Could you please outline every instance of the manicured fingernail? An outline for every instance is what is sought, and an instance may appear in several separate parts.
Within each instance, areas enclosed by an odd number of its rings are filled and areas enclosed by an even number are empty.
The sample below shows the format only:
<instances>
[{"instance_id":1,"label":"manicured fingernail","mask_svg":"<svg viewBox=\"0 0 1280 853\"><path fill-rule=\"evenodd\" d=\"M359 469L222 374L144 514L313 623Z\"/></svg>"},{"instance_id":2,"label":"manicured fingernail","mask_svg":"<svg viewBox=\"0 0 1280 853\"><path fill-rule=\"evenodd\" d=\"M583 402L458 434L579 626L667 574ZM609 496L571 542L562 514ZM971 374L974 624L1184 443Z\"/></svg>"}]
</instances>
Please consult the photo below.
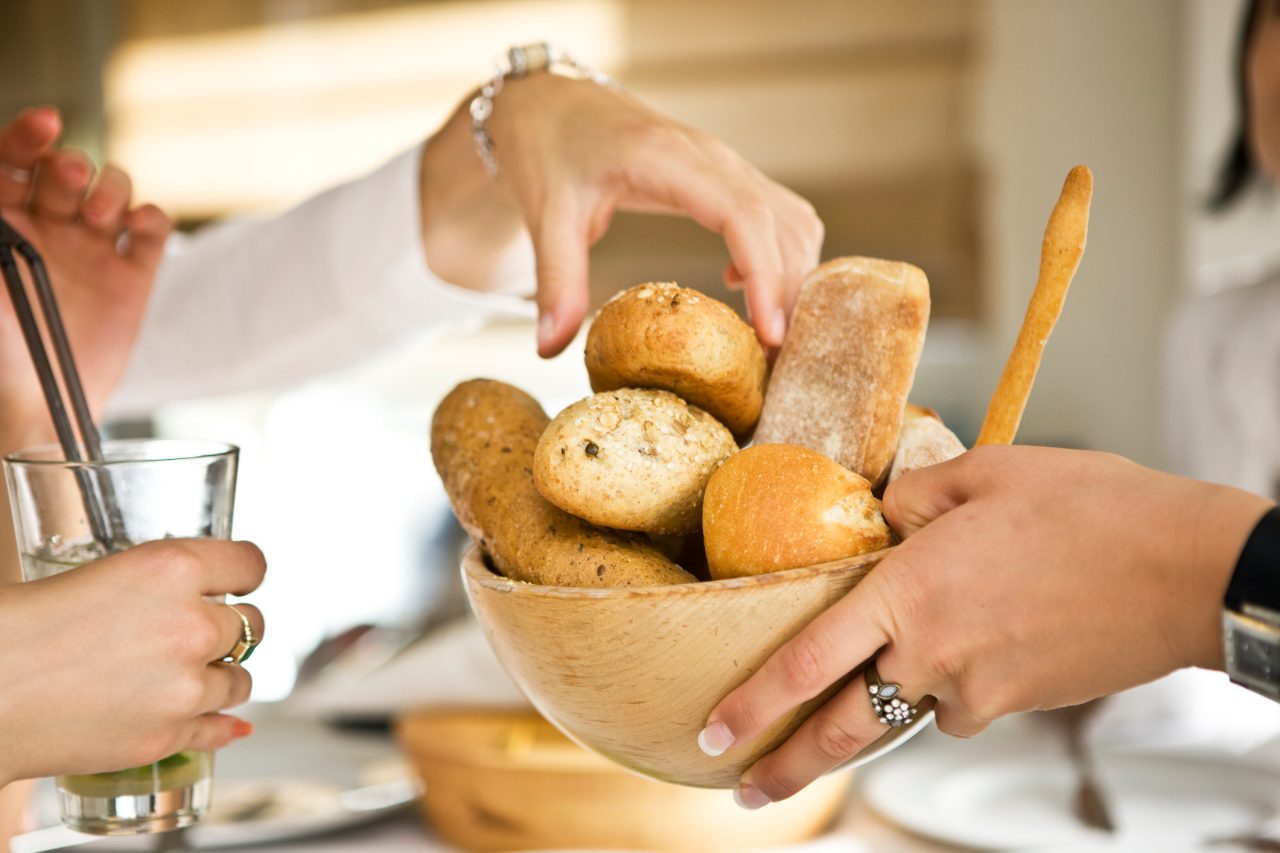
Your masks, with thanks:
<instances>
[{"instance_id":1,"label":"manicured fingernail","mask_svg":"<svg viewBox=\"0 0 1280 853\"><path fill-rule=\"evenodd\" d=\"M723 722L717 721L709 724L700 732L697 739L699 747L706 755L714 757L720 756L735 743L735 738L730 729Z\"/></svg>"},{"instance_id":2,"label":"manicured fingernail","mask_svg":"<svg viewBox=\"0 0 1280 853\"><path fill-rule=\"evenodd\" d=\"M780 345L785 337L787 325L787 317L784 309L779 308L775 311L770 324L770 333L772 341L775 345Z\"/></svg>"},{"instance_id":3,"label":"manicured fingernail","mask_svg":"<svg viewBox=\"0 0 1280 853\"><path fill-rule=\"evenodd\" d=\"M743 783L734 790L734 800L741 808L749 810L757 810L772 802L766 795L753 785Z\"/></svg>"},{"instance_id":4,"label":"manicured fingernail","mask_svg":"<svg viewBox=\"0 0 1280 853\"><path fill-rule=\"evenodd\" d=\"M539 316L537 324L537 335L539 343L544 345L550 341L555 331L555 319L553 315L550 311L543 311Z\"/></svg>"},{"instance_id":5,"label":"manicured fingernail","mask_svg":"<svg viewBox=\"0 0 1280 853\"><path fill-rule=\"evenodd\" d=\"M240 719L236 719L233 724L232 729L232 734L234 738L241 738L246 737L252 734L254 730L253 724L247 721Z\"/></svg>"}]
</instances>

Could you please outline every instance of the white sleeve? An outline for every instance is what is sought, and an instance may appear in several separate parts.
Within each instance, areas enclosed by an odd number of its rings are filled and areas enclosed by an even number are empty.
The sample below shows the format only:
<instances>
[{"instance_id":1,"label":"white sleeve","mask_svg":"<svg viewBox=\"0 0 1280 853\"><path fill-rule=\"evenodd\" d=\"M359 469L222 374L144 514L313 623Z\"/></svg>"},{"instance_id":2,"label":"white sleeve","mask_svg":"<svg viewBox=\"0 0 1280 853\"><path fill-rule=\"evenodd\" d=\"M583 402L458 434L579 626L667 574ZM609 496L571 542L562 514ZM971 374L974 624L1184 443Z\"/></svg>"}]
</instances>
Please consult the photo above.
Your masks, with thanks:
<instances>
[{"instance_id":1,"label":"white sleeve","mask_svg":"<svg viewBox=\"0 0 1280 853\"><path fill-rule=\"evenodd\" d=\"M284 386L343 367L424 330L477 322L494 313L533 314L531 303L511 293L480 293L449 284L430 272L422 250L418 188L421 147L415 147L366 177L330 190L273 219L233 221L204 229L192 236L175 240L161 267L136 348L110 408L113 413L142 412L170 400ZM532 291L532 262L526 242L500 263L500 273L523 291Z\"/></svg>"}]
</instances>

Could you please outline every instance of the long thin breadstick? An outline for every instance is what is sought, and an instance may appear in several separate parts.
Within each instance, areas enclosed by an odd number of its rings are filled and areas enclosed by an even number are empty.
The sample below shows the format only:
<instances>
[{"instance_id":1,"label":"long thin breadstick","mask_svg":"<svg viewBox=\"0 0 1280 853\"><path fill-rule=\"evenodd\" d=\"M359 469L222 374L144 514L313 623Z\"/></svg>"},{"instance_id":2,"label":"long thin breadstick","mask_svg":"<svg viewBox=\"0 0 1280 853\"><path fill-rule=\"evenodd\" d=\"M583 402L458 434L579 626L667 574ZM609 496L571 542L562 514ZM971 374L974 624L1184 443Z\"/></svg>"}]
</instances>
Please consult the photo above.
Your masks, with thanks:
<instances>
[{"instance_id":1,"label":"long thin breadstick","mask_svg":"<svg viewBox=\"0 0 1280 853\"><path fill-rule=\"evenodd\" d=\"M1085 249L1093 180L1089 168L1081 164L1070 171L1047 225L1043 241L1039 277L1018 337L990 403L976 445L1011 444L1015 436L1037 373L1046 343L1060 314L1068 288L1077 269Z\"/></svg>"}]
</instances>

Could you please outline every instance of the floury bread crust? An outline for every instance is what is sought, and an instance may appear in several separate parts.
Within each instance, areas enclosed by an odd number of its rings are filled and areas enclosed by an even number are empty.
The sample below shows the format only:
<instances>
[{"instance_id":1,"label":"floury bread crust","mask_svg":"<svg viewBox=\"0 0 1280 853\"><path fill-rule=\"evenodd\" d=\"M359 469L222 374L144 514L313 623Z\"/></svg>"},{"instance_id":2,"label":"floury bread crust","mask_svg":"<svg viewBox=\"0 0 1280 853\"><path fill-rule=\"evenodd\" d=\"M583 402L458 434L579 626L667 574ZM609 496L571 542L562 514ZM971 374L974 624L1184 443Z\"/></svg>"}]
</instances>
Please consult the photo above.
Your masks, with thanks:
<instances>
[{"instance_id":1,"label":"floury bread crust","mask_svg":"<svg viewBox=\"0 0 1280 853\"><path fill-rule=\"evenodd\" d=\"M431 453L458 519L470 535L485 548L498 570L508 577L539 584L585 587L646 586L693 582L695 578L662 555L660 551L642 537L597 528L552 506L536 491L532 476L534 449L549 420L535 399L509 384L490 380L474 380L460 384L443 399L432 418Z\"/></svg>"},{"instance_id":2,"label":"floury bread crust","mask_svg":"<svg viewBox=\"0 0 1280 853\"><path fill-rule=\"evenodd\" d=\"M738 448L727 428L709 414L666 391L628 388L593 395L570 406L554 418L543 434L534 453L533 479L541 495L564 511L604 527L666 535L681 535L695 532L701 524L702 495L709 477Z\"/></svg>"},{"instance_id":3,"label":"floury bread crust","mask_svg":"<svg viewBox=\"0 0 1280 853\"><path fill-rule=\"evenodd\" d=\"M702 293L670 283L644 283L621 292L600 308L587 336L585 360L593 391L602 392L627 387L665 389L713 415L739 437L748 435L760 415L765 386L766 358L753 330L729 306Z\"/></svg>"},{"instance_id":4,"label":"floury bread crust","mask_svg":"<svg viewBox=\"0 0 1280 853\"><path fill-rule=\"evenodd\" d=\"M944 423L934 410L911 404L907 405L898 447L891 466L888 481L892 482L904 474L946 461L965 453L966 447Z\"/></svg>"},{"instance_id":5,"label":"floury bread crust","mask_svg":"<svg viewBox=\"0 0 1280 853\"><path fill-rule=\"evenodd\" d=\"M710 478L704 500L703 529L711 578L716 579L753 575L823 563L886 548L892 535L881 513L881 507L865 479L812 450L797 445L757 444L733 456Z\"/></svg>"},{"instance_id":6,"label":"floury bread crust","mask_svg":"<svg viewBox=\"0 0 1280 853\"><path fill-rule=\"evenodd\" d=\"M804 282L792 322L771 378L754 440L757 444L786 443L807 446L878 485L885 477L897 446L905 407L925 337L930 304L927 278L919 268L905 263L858 257L836 259L819 266Z\"/></svg>"}]
</instances>

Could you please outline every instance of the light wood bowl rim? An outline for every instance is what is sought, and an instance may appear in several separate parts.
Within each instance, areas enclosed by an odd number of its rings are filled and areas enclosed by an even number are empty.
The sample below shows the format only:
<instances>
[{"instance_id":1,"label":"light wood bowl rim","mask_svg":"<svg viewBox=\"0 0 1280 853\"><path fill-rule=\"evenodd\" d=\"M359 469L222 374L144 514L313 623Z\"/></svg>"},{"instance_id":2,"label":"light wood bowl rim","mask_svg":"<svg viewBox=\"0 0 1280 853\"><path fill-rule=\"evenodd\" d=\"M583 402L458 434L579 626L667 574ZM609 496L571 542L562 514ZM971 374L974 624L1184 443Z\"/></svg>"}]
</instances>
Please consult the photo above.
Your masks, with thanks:
<instances>
[{"instance_id":1,"label":"light wood bowl rim","mask_svg":"<svg viewBox=\"0 0 1280 853\"><path fill-rule=\"evenodd\" d=\"M623 587L576 587L538 584L505 577L489 566L480 542L472 542L463 553L462 565L469 579L490 591L507 594L514 593L554 599L590 599L659 597L701 595L712 595L746 589L785 585L817 576L842 577L867 572L891 553L896 546L834 561L809 566L735 578L687 583Z\"/></svg>"}]
</instances>

